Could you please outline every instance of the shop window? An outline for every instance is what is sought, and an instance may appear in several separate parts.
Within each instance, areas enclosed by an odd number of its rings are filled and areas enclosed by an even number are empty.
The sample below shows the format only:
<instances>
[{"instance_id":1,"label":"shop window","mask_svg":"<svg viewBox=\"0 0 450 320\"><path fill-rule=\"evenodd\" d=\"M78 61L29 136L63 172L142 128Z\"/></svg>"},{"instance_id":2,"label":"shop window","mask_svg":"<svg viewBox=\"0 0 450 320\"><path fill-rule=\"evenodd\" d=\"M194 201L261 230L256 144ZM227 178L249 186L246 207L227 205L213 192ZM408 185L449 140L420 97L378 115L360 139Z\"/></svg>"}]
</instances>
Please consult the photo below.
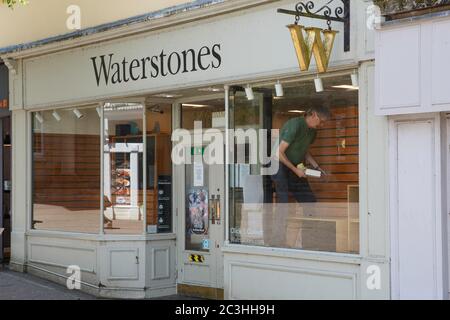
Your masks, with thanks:
<instances>
[{"instance_id":1,"label":"shop window","mask_svg":"<svg viewBox=\"0 0 450 320\"><path fill-rule=\"evenodd\" d=\"M100 233L102 223L105 234L135 234L172 232L172 202L171 131L171 105L155 106L148 107L145 113L143 104L121 103L108 103L104 105L103 141L101 135L101 108L75 108L53 111L44 111L32 113L33 176L33 229L88 233ZM104 210L101 215L101 200ZM103 167L103 182L101 171Z\"/></svg>"},{"instance_id":2,"label":"shop window","mask_svg":"<svg viewBox=\"0 0 450 320\"><path fill-rule=\"evenodd\" d=\"M230 165L230 239L231 243L320 251L351 253L359 253L359 159L358 88L352 86L350 75L323 79L324 90L317 93L313 81L284 83L284 97L277 97L272 86L253 87L254 98L250 101L244 90L236 88L231 92L230 117L230 127L235 129L234 163ZM301 178L293 171L300 166L308 169L306 178ZM282 155L263 161L264 145L267 149L266 155L275 155L278 150ZM249 133L244 139L237 137L239 128ZM257 131L256 140L250 140L249 130ZM260 135L261 129L269 130L266 135ZM287 160L294 168L284 164Z\"/></svg>"},{"instance_id":3,"label":"shop window","mask_svg":"<svg viewBox=\"0 0 450 320\"><path fill-rule=\"evenodd\" d=\"M182 121L181 126L184 129L189 130L193 130L195 122L201 123L203 129L210 128L224 128L225 124L224 120L225 118L224 101L223 97L215 99L210 99L194 103L186 103L182 105L181 112L181 117Z\"/></svg>"},{"instance_id":4,"label":"shop window","mask_svg":"<svg viewBox=\"0 0 450 320\"><path fill-rule=\"evenodd\" d=\"M33 209L32 228L42 230L51 230L87 233L98 233L100 228L100 139L100 120L95 108L76 109L38 112L32 114L32 144L33 156L32 160L33 172Z\"/></svg>"},{"instance_id":5,"label":"shop window","mask_svg":"<svg viewBox=\"0 0 450 320\"><path fill-rule=\"evenodd\" d=\"M143 225L144 206L143 161L144 149L143 126L143 108L142 104L122 103L107 103L104 108L104 183L104 231L108 234L142 234L144 230Z\"/></svg>"}]
</instances>

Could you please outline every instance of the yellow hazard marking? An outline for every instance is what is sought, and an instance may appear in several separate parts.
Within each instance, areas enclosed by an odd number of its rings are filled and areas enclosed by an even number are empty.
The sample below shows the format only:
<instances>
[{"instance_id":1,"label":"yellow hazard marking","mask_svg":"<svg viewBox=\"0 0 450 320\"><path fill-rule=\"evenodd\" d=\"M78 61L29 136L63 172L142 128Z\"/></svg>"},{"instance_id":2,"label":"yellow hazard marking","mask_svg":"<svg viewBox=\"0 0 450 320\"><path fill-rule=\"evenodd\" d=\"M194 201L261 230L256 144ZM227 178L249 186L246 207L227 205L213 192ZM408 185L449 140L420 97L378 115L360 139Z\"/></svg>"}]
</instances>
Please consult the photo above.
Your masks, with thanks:
<instances>
[{"instance_id":1,"label":"yellow hazard marking","mask_svg":"<svg viewBox=\"0 0 450 320\"><path fill-rule=\"evenodd\" d=\"M200 255L191 254L189 257L189 261L192 262L199 263L203 263L204 261L204 256Z\"/></svg>"}]
</instances>

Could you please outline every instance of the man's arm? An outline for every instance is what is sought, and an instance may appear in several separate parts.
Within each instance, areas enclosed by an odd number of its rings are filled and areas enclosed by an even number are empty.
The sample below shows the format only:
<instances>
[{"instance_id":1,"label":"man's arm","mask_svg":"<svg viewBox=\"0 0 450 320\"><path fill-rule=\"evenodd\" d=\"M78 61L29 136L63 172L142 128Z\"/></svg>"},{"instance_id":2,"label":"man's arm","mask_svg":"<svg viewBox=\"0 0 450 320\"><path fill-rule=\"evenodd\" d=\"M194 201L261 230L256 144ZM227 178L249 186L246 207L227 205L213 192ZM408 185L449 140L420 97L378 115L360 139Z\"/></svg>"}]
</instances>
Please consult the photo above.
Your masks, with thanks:
<instances>
[{"instance_id":1,"label":"man's arm","mask_svg":"<svg viewBox=\"0 0 450 320\"><path fill-rule=\"evenodd\" d=\"M312 165L314 169L316 169L320 166L318 164L313 157L308 151L305 156L306 161Z\"/></svg>"},{"instance_id":2,"label":"man's arm","mask_svg":"<svg viewBox=\"0 0 450 320\"><path fill-rule=\"evenodd\" d=\"M286 141L282 140L278 148L278 157L280 161L298 176L302 178L306 177L304 170L297 168L287 157L285 153L289 146L290 145Z\"/></svg>"},{"instance_id":3,"label":"man's arm","mask_svg":"<svg viewBox=\"0 0 450 320\"><path fill-rule=\"evenodd\" d=\"M327 174L324 170L320 168L319 164L317 162L309 152L307 152L305 156L306 161L312 165L315 170L318 170L322 172L322 174L327 175Z\"/></svg>"}]
</instances>

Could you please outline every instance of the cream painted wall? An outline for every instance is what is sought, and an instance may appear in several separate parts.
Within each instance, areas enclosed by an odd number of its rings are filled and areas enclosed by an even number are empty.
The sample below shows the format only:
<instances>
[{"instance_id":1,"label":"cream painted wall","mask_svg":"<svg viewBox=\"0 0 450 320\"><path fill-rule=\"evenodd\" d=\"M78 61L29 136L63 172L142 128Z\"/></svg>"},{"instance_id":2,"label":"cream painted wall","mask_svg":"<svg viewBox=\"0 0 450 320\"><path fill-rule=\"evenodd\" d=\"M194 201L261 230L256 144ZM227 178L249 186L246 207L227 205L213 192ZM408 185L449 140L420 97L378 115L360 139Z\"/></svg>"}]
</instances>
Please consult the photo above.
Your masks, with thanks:
<instances>
[{"instance_id":1,"label":"cream painted wall","mask_svg":"<svg viewBox=\"0 0 450 320\"><path fill-rule=\"evenodd\" d=\"M15 9L11 10L6 5L0 5L0 48L7 46L21 43L25 43L71 32L66 26L66 21L70 15L66 13L68 6L73 5L78 5L81 10L81 28L86 28L158 10L180 4L192 2L188 0L97 0L28 0L29 4L25 6L18 5Z\"/></svg>"}]
</instances>

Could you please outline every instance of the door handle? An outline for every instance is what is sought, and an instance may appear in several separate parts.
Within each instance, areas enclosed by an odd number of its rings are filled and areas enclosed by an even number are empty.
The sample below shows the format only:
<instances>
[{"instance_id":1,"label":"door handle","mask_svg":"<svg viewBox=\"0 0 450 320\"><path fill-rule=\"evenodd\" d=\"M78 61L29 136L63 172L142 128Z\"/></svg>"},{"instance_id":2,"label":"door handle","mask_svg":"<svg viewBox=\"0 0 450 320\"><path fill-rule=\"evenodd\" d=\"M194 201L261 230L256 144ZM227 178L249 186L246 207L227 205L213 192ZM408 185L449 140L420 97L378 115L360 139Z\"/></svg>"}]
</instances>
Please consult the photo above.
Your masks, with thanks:
<instances>
[{"instance_id":1,"label":"door handle","mask_svg":"<svg viewBox=\"0 0 450 320\"><path fill-rule=\"evenodd\" d=\"M215 195L211 195L211 197L209 201L209 219L213 225L214 223L215 225L215 212L216 208L215 204L216 200L215 199Z\"/></svg>"},{"instance_id":2,"label":"door handle","mask_svg":"<svg viewBox=\"0 0 450 320\"><path fill-rule=\"evenodd\" d=\"M217 195L216 200L216 207L215 211L216 215L217 223L219 226L221 223L221 210L220 199L220 195Z\"/></svg>"}]
</instances>

